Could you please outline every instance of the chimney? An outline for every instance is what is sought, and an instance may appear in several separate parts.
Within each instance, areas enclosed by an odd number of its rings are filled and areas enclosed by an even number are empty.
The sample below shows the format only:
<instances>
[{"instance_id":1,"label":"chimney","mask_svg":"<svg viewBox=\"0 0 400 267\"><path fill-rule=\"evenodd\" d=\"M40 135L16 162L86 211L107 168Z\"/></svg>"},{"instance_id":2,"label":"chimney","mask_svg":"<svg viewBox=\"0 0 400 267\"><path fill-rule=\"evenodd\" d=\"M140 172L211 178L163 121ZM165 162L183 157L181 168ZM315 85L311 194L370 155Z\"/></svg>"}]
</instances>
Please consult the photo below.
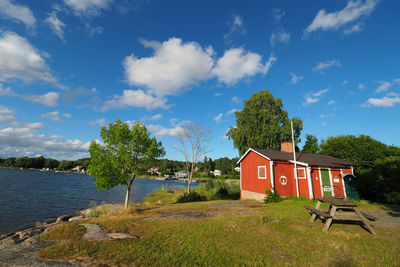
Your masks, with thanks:
<instances>
[{"instance_id":1,"label":"chimney","mask_svg":"<svg viewBox=\"0 0 400 267\"><path fill-rule=\"evenodd\" d=\"M286 152L293 153L293 146L292 142L282 142L281 145L281 150L282 152Z\"/></svg>"}]
</instances>

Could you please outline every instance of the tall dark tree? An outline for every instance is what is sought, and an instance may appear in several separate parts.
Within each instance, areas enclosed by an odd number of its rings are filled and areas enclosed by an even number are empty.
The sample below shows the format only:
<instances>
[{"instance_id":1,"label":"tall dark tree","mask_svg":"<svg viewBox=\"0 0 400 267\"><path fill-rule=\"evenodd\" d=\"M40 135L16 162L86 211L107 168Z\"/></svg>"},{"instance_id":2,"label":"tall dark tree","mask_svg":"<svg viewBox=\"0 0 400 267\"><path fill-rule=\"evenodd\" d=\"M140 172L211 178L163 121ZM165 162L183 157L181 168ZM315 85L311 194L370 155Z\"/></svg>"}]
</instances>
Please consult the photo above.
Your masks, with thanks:
<instances>
[{"instance_id":1,"label":"tall dark tree","mask_svg":"<svg viewBox=\"0 0 400 267\"><path fill-rule=\"evenodd\" d=\"M310 134L306 134L306 141L302 149L302 152L309 153L318 153L320 150L320 148L318 144L318 140L315 136Z\"/></svg>"},{"instance_id":2,"label":"tall dark tree","mask_svg":"<svg viewBox=\"0 0 400 267\"><path fill-rule=\"evenodd\" d=\"M228 138L233 140L234 145L239 151L240 155L244 154L249 147L279 150L281 142L286 141L291 141L291 129L290 122L287 111L283 109L282 101L279 97L275 99L271 93L267 90L261 90L263 91L253 94L245 103L242 111L235 112L236 122L236 126L230 128L227 134ZM293 119L294 137L296 145L300 141L299 137L303 126L302 119L294 117Z\"/></svg>"}]
</instances>

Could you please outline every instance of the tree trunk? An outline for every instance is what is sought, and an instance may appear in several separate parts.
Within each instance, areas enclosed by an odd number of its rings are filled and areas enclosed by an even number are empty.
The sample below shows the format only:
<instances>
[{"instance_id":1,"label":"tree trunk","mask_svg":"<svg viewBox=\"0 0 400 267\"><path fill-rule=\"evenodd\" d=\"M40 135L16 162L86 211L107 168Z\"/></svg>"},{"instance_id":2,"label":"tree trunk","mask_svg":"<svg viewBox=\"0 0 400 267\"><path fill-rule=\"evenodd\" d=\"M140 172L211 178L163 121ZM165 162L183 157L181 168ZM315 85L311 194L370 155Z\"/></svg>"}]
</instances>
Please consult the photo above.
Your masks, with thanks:
<instances>
[{"instance_id":1,"label":"tree trunk","mask_svg":"<svg viewBox=\"0 0 400 267\"><path fill-rule=\"evenodd\" d=\"M190 174L190 176L188 178L188 193L190 193L190 188L192 179Z\"/></svg>"},{"instance_id":2,"label":"tree trunk","mask_svg":"<svg viewBox=\"0 0 400 267\"><path fill-rule=\"evenodd\" d=\"M133 175L133 176L126 186L126 194L124 208L127 208L129 204L130 194L131 187L134 179L135 179L135 175Z\"/></svg>"}]
</instances>

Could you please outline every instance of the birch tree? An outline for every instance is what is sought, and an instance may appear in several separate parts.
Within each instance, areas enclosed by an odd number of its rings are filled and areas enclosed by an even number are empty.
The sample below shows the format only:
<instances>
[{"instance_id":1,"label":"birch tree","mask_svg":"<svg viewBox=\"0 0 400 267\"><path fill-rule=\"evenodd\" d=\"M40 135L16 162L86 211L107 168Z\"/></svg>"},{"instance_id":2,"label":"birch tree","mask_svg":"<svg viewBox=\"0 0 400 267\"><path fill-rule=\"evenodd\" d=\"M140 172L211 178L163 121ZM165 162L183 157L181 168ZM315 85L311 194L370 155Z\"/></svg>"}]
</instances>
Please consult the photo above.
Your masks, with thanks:
<instances>
[{"instance_id":1,"label":"birch tree","mask_svg":"<svg viewBox=\"0 0 400 267\"><path fill-rule=\"evenodd\" d=\"M185 159L185 166L187 174L188 180L188 185L187 192L190 193L190 189L196 164L199 160L203 156L208 152L207 147L211 137L211 133L208 128L200 124L194 124L189 122L184 124L181 128L176 137L178 145L174 148L183 155Z\"/></svg>"},{"instance_id":2,"label":"birch tree","mask_svg":"<svg viewBox=\"0 0 400 267\"><path fill-rule=\"evenodd\" d=\"M123 123L117 118L114 123L109 123L109 128L101 127L101 136L103 140L103 144L93 141L90 146L89 151L91 158L90 164L88 170L89 174L95 177L95 183L98 190L101 191L107 190L119 184L126 186L125 209L129 205L130 191L134 180L139 174L143 174L154 164L154 159L163 156L165 153L161 143L154 138L150 138L150 133L142 123L138 122L130 129L127 123Z\"/></svg>"}]
</instances>

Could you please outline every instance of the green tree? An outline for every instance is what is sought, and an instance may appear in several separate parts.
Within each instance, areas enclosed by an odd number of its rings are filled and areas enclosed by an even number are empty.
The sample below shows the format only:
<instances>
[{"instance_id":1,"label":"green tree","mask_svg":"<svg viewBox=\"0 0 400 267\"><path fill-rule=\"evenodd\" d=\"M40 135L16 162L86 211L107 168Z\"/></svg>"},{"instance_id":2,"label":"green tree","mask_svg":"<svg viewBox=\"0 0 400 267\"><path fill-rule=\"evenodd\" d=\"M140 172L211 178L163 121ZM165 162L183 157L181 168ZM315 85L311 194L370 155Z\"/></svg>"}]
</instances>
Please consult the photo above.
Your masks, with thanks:
<instances>
[{"instance_id":1,"label":"green tree","mask_svg":"<svg viewBox=\"0 0 400 267\"><path fill-rule=\"evenodd\" d=\"M94 176L96 186L99 191L107 190L117 185L121 184L126 186L125 208L128 207L131 187L133 182L137 175L145 173L147 169L151 167L155 159L164 155L165 153L161 143L154 138L150 138L150 133L143 124L138 121L134 126L130 129L127 123L123 123L117 118L114 123L109 123L109 128L101 127L101 134L104 144L102 144L92 141L89 150L91 160L88 171L90 175Z\"/></svg>"},{"instance_id":2,"label":"green tree","mask_svg":"<svg viewBox=\"0 0 400 267\"><path fill-rule=\"evenodd\" d=\"M228 138L233 140L234 145L239 151L240 155L243 155L249 147L279 150L281 142L291 140L291 129L290 122L287 111L283 109L282 100L279 98L274 99L273 95L267 90L261 90L263 91L253 94L245 103L242 111L235 112L236 122L236 126L230 128L227 134ZM302 120L300 118L292 117L294 132L294 137L296 145L300 141L299 137L303 126Z\"/></svg>"},{"instance_id":3,"label":"green tree","mask_svg":"<svg viewBox=\"0 0 400 267\"><path fill-rule=\"evenodd\" d=\"M318 140L315 136L310 134L306 134L306 141L302 149L302 152L309 153L318 153L320 150L320 148L318 144Z\"/></svg>"}]
</instances>

